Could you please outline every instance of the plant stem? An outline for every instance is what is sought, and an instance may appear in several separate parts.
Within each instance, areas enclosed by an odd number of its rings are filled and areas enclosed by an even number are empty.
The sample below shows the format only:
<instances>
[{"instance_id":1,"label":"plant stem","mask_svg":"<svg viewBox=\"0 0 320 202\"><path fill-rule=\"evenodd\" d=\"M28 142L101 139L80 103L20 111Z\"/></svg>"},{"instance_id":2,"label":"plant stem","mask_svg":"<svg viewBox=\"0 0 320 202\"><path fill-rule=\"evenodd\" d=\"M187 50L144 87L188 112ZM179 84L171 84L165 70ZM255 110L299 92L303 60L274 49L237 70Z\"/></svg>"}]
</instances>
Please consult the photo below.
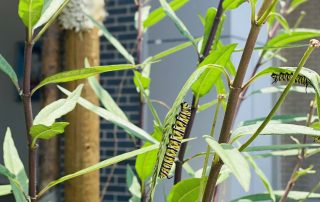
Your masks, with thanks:
<instances>
[{"instance_id":1,"label":"plant stem","mask_svg":"<svg viewBox=\"0 0 320 202\"><path fill-rule=\"evenodd\" d=\"M217 31L220 23L223 12L223 1L225 0L220 0L215 18L213 22L213 24L210 31L210 35L206 45L204 49L204 53L199 58L199 64L209 55L212 45L215 40ZM177 160L176 165L174 179L174 184L177 184L180 180L181 182L182 164L183 166L184 157L187 145L187 141L186 143L182 144L179 153L178 158L178 162ZM185 132L184 139L190 138L190 134L193 126L194 120L198 107L199 99L198 97L194 95L192 100L192 104L191 115L190 120Z\"/></svg>"},{"instance_id":2,"label":"plant stem","mask_svg":"<svg viewBox=\"0 0 320 202\"><path fill-rule=\"evenodd\" d=\"M298 155L298 159L296 164L293 170L290 178L286 186L284 193L281 197L279 201L280 202L285 202L289 193L295 185L295 184L297 180L296 174L302 166L303 163L305 159L305 156L306 148L302 148L300 154ZM306 124L306 126L310 126L312 122L312 118L314 114L316 107L315 103L316 101L316 96L315 99L311 101L310 105L310 109L308 114L308 118ZM307 140L307 136L305 135L304 134L303 140L303 144L305 144Z\"/></svg>"},{"instance_id":3,"label":"plant stem","mask_svg":"<svg viewBox=\"0 0 320 202\"><path fill-rule=\"evenodd\" d=\"M234 81L231 85L230 95L229 96L227 106L221 130L219 139L219 143L227 143L230 138L230 132L236 112L237 102L238 104L240 94L242 90L242 84L248 68L248 65L251 59L255 44L257 40L260 30L261 24L256 24L256 22L252 22L251 28L246 43L239 65L237 73ZM219 160L216 161L213 161L210 172L203 199L204 202L210 202L213 198L217 181L223 163ZM266 13L273 4L273 1L269 0L265 0L262 5L258 13L258 19L266 15ZM214 159L219 159L218 157Z\"/></svg>"},{"instance_id":4,"label":"plant stem","mask_svg":"<svg viewBox=\"0 0 320 202\"><path fill-rule=\"evenodd\" d=\"M31 76L32 60L32 55L33 43L31 43L28 39L25 45L25 46L24 71L23 86L23 90L22 97L24 110L25 120L26 127L28 140L29 170L29 195L31 199L32 202L37 202L36 198L37 168L37 146L33 147L32 146L32 139L29 133L30 129L32 126L33 121L32 104L30 90L31 81L30 83Z\"/></svg>"},{"instance_id":5,"label":"plant stem","mask_svg":"<svg viewBox=\"0 0 320 202\"><path fill-rule=\"evenodd\" d=\"M311 44L312 42L310 44L310 45L304 54L294 74L290 80L288 84L278 100L275 105L271 111L259 127L253 135L240 147L239 151L242 151L249 146L262 131L266 126L272 118L280 106L281 106L289 92L292 85L294 84L295 80L299 74L300 71L309 57L310 55L313 51L315 47L315 46ZM319 43L319 41L316 42Z\"/></svg>"},{"instance_id":6,"label":"plant stem","mask_svg":"<svg viewBox=\"0 0 320 202\"><path fill-rule=\"evenodd\" d=\"M207 146L207 149L203 166L203 168L201 176L200 190L199 199L198 201L201 201L203 193L204 190L203 190L205 183L205 177L207 172L207 168L209 160L209 157L211 153L211 147L209 146ZM221 104L223 99L219 94L218 96L218 102L216 106L216 110L215 111L213 120L211 129L210 134L211 137L214 137L215 128L217 121L220 109Z\"/></svg>"}]
</instances>

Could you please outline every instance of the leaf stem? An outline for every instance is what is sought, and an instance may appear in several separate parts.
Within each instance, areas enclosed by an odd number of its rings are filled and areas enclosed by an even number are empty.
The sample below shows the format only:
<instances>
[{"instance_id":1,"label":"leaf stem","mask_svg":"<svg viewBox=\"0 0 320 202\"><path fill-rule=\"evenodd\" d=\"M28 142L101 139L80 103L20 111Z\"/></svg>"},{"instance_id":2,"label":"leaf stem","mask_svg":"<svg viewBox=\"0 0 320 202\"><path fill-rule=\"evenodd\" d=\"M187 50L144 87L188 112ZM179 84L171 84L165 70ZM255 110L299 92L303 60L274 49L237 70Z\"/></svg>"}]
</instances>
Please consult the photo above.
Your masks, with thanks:
<instances>
[{"instance_id":1,"label":"leaf stem","mask_svg":"<svg viewBox=\"0 0 320 202\"><path fill-rule=\"evenodd\" d=\"M290 178L288 182L287 183L284 193L281 197L279 201L280 202L285 202L287 199L288 195L292 189L294 187L297 180L296 174L302 166L303 163L305 159L306 148L302 148L300 154L298 155L298 159L296 165L293 170ZM311 101L310 105L310 109L308 114L308 118L306 124L306 126L310 126L312 122L312 118L314 114L316 107L315 103L316 101L316 95L314 99L314 100ZM303 140L303 144L305 144L307 140L307 136L305 135L304 134Z\"/></svg>"},{"instance_id":2,"label":"leaf stem","mask_svg":"<svg viewBox=\"0 0 320 202\"><path fill-rule=\"evenodd\" d=\"M261 26L255 22L252 22L251 27L241 59L239 65L238 70L231 88L226 110L221 130L219 139L219 143L227 143L230 138L230 133L235 115L236 115L236 109L242 89L242 84L247 71L257 39L260 32ZM210 172L208 180L203 198L203 202L209 202L213 199L216 185L217 181L223 162L219 160L213 161ZM268 10L268 8L272 6L272 2L269 0L265 0L262 5L259 11L258 16L259 20L263 14Z\"/></svg>"},{"instance_id":3,"label":"leaf stem","mask_svg":"<svg viewBox=\"0 0 320 202\"><path fill-rule=\"evenodd\" d=\"M291 79L279 98L275 105L271 111L259 127L253 135L241 146L239 150L242 151L252 143L255 139L261 132L266 126L272 118L280 106L281 106L289 92L292 85L294 84L295 80L298 76L300 71L309 57L315 48L315 47L320 45L319 41L315 40L311 40L310 43L310 45L304 54L298 66Z\"/></svg>"},{"instance_id":4,"label":"leaf stem","mask_svg":"<svg viewBox=\"0 0 320 202\"><path fill-rule=\"evenodd\" d=\"M31 97L30 89L31 81L30 82L31 77L32 59L32 55L33 43L29 41L27 41L25 45L24 67L23 84L23 90L22 97L24 110L26 129L27 130L28 144L29 162L28 160L29 166L29 195L31 199L31 202L36 202L36 193L37 173L37 161L36 163L37 155L37 147L32 147L32 138L29 132L33 122L32 104ZM27 37L29 32L27 29Z\"/></svg>"},{"instance_id":5,"label":"leaf stem","mask_svg":"<svg viewBox=\"0 0 320 202\"><path fill-rule=\"evenodd\" d=\"M208 144L203 167L202 173L201 176L200 189L199 200L197 201L201 201L204 190L205 180L205 176L206 176L209 159L211 152L211 148ZM214 138L214 134L218 117L220 110L221 105L224 98L224 96L218 95L218 101L216 106L216 110L215 111L214 116L210 133L210 137Z\"/></svg>"},{"instance_id":6,"label":"leaf stem","mask_svg":"<svg viewBox=\"0 0 320 202\"><path fill-rule=\"evenodd\" d=\"M224 0L220 0L215 18L213 22L213 24L210 31L210 35L206 45L204 49L204 51L203 55L198 58L199 62L199 64L209 55L212 45L216 37L217 31L222 17L223 11L223 4ZM181 179L182 167L184 159L185 151L186 151L187 143L185 143L181 145L181 148L178 156L178 160L176 163L176 167L174 177L174 184L177 184ZM190 134L194 123L194 119L198 108L199 101L199 97L198 97L194 95L192 100L192 104L191 115L190 120L185 132L184 139L190 138Z\"/></svg>"}]
</instances>

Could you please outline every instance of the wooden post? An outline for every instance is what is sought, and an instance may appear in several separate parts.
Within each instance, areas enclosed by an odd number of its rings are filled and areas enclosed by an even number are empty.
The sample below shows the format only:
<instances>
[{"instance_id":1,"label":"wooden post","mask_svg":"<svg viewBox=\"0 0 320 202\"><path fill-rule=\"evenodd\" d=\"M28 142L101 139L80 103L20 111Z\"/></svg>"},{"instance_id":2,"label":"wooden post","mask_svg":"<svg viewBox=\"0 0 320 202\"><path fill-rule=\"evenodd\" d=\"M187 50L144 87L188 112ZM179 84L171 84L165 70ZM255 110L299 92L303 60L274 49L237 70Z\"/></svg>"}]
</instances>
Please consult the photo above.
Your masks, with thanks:
<instances>
[{"instance_id":1,"label":"wooden post","mask_svg":"<svg viewBox=\"0 0 320 202\"><path fill-rule=\"evenodd\" d=\"M66 131L65 146L65 168L66 174L72 173L79 170L99 162L99 143L100 125L99 118L96 114L78 105L76 109L67 116L67 120L70 124ZM87 57L91 65L98 65L100 52L98 30L94 29L86 31L76 32L70 30L66 32L65 55L65 65L69 71L70 70L84 67L84 61ZM65 192L65 202L99 202L99 171L97 171L92 173L79 177L66 183ZM98 99L86 80L80 80L80 81L68 83L66 87L70 90L74 90L81 82L85 84L82 94L82 97L97 105L99 104Z\"/></svg>"},{"instance_id":2,"label":"wooden post","mask_svg":"<svg viewBox=\"0 0 320 202\"><path fill-rule=\"evenodd\" d=\"M42 75L45 77L49 76L59 72L61 67L60 46L60 30L58 24L54 23L47 31L46 35L44 36L42 50ZM40 142L40 187L44 187L50 182L58 178L59 174L59 168L58 145L58 138L52 138L49 140ZM42 105L43 107L55 101L59 98L59 94L58 90L55 85L49 85L44 87L42 99Z\"/></svg>"}]
</instances>

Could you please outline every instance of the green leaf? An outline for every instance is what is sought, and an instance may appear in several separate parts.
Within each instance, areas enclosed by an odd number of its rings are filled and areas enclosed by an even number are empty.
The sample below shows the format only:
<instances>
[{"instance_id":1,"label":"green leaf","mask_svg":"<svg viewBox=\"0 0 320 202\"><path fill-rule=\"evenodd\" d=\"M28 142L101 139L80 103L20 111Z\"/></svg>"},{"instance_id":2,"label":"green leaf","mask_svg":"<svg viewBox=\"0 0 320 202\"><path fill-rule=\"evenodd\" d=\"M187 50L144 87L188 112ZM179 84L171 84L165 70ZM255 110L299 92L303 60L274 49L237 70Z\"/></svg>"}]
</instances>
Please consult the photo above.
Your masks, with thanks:
<instances>
[{"instance_id":1,"label":"green leaf","mask_svg":"<svg viewBox=\"0 0 320 202\"><path fill-rule=\"evenodd\" d=\"M79 104L85 108L97 114L101 117L110 122L122 128L128 132L131 135L135 137L139 138L143 140L149 141L153 143L157 143L157 141L153 138L146 132L140 128L128 121L123 119L115 114L102 108L95 105L85 99L81 97L80 97L78 101ZM59 86L57 87L65 94L70 96L71 92Z\"/></svg>"},{"instance_id":2,"label":"green leaf","mask_svg":"<svg viewBox=\"0 0 320 202\"><path fill-rule=\"evenodd\" d=\"M111 112L117 115L123 119L128 120L127 116L125 114L117 104L112 97L108 92L108 91L103 88L100 84L98 80L94 77L90 77L89 76L88 81L91 87L97 96L104 107ZM88 68L90 67L89 61L86 59L85 60L85 67Z\"/></svg>"},{"instance_id":3,"label":"green leaf","mask_svg":"<svg viewBox=\"0 0 320 202\"><path fill-rule=\"evenodd\" d=\"M131 193L133 197L140 199L141 199L141 188L138 180L133 171L129 165L127 165L126 176L126 183L130 193Z\"/></svg>"},{"instance_id":4,"label":"green leaf","mask_svg":"<svg viewBox=\"0 0 320 202\"><path fill-rule=\"evenodd\" d=\"M149 89L151 81L151 79L149 77L143 76L140 72L136 71L134 71L134 76L133 80L136 87L139 91L140 92L142 92L142 90L145 90ZM140 86L143 88L143 89L140 88Z\"/></svg>"},{"instance_id":5,"label":"green leaf","mask_svg":"<svg viewBox=\"0 0 320 202\"><path fill-rule=\"evenodd\" d=\"M205 110L217 104L218 103L218 99L215 99L207 103L203 104L198 107L198 112L204 111Z\"/></svg>"},{"instance_id":6,"label":"green leaf","mask_svg":"<svg viewBox=\"0 0 320 202\"><path fill-rule=\"evenodd\" d=\"M163 7L164 11L171 20L173 21L175 25L182 35L189 39L193 44L196 48L196 43L194 38L189 31L182 21L178 18L174 11L167 2L166 0L159 0L162 7Z\"/></svg>"},{"instance_id":7,"label":"green leaf","mask_svg":"<svg viewBox=\"0 0 320 202\"><path fill-rule=\"evenodd\" d=\"M201 179L199 178L188 178L190 179L183 180L176 184L171 190L168 196L168 202L178 202L193 201L197 201L198 199L199 194L200 190L200 185Z\"/></svg>"},{"instance_id":8,"label":"green leaf","mask_svg":"<svg viewBox=\"0 0 320 202\"><path fill-rule=\"evenodd\" d=\"M102 31L102 33L105 37L116 49L129 63L134 64L135 64L135 61L133 57L119 41L109 32L105 26L97 21L92 17L90 15L86 14L86 15L98 29Z\"/></svg>"},{"instance_id":9,"label":"green leaf","mask_svg":"<svg viewBox=\"0 0 320 202\"><path fill-rule=\"evenodd\" d=\"M279 47L287 45L293 43L309 39L314 38L316 38L320 36L320 30L306 29L292 29L288 32L284 32L280 33L276 36L270 40L268 42L266 45L268 47Z\"/></svg>"},{"instance_id":10,"label":"green leaf","mask_svg":"<svg viewBox=\"0 0 320 202\"><path fill-rule=\"evenodd\" d=\"M308 1L309 0L292 0L290 4L289 9L288 8L287 13L291 13L293 11L302 4Z\"/></svg>"},{"instance_id":11,"label":"green leaf","mask_svg":"<svg viewBox=\"0 0 320 202\"><path fill-rule=\"evenodd\" d=\"M71 174L66 175L56 180L49 183L38 195L41 195L56 185L66 181L74 178L100 169L117 163L126 160L149 151L155 150L155 149L159 148L159 144L155 144L153 145L139 149L129 152L116 156L100 162L96 164L83 169Z\"/></svg>"},{"instance_id":12,"label":"green leaf","mask_svg":"<svg viewBox=\"0 0 320 202\"><path fill-rule=\"evenodd\" d=\"M156 165L154 169L149 196L151 199L153 198L154 190L157 181L159 170L160 172L161 163L164 157L167 143L169 142L169 137L172 132L172 127L171 127L175 120L176 116L180 109L180 105L193 84L199 77L204 71L210 68L214 68L213 66L207 65L206 66L200 67L195 71L192 74L188 79L180 91L173 104L171 108L167 114L164 121L163 136L160 146L159 152L158 153Z\"/></svg>"},{"instance_id":13,"label":"green leaf","mask_svg":"<svg viewBox=\"0 0 320 202\"><path fill-rule=\"evenodd\" d=\"M0 185L0 196L8 195L12 193L11 185Z\"/></svg>"},{"instance_id":14,"label":"green leaf","mask_svg":"<svg viewBox=\"0 0 320 202\"><path fill-rule=\"evenodd\" d=\"M249 195L241 197L237 199L232 200L231 202L258 202L271 200L270 195L269 193L259 193L257 194ZM308 194L310 192L294 191L290 191L290 192L288 195L288 199L296 200L296 201L304 199ZM274 191L276 198L276 200L279 200L283 194L285 192L283 191ZM312 193L309 198L320 198L320 194Z\"/></svg>"},{"instance_id":15,"label":"green leaf","mask_svg":"<svg viewBox=\"0 0 320 202\"><path fill-rule=\"evenodd\" d=\"M37 139L42 139L47 140L56 136L60 134L64 133L65 129L69 124L68 122L55 122L57 123L52 123L54 124L50 126L42 125L33 125L30 130L30 134L33 138L32 146L36 146L35 145Z\"/></svg>"},{"instance_id":16,"label":"green leaf","mask_svg":"<svg viewBox=\"0 0 320 202\"><path fill-rule=\"evenodd\" d=\"M232 145L224 144L223 146L221 145L212 138L208 136L205 136L205 139L209 145L212 149L212 150L216 152L224 163L232 172L238 180L241 185L245 191L248 191L250 187L250 183L251 175L249 166L246 160L237 149L232 147Z\"/></svg>"},{"instance_id":17,"label":"green leaf","mask_svg":"<svg viewBox=\"0 0 320 202\"><path fill-rule=\"evenodd\" d=\"M230 10L237 8L242 4L245 2L247 2L247 0L224 0L223 4L223 8L225 11Z\"/></svg>"},{"instance_id":18,"label":"green leaf","mask_svg":"<svg viewBox=\"0 0 320 202\"><path fill-rule=\"evenodd\" d=\"M299 135L316 136L320 136L320 130L316 130L310 127L303 126L299 125L289 124L273 124L271 123L266 126L260 134L261 135L289 135L287 136L294 135ZM232 135L235 136L241 134L246 134L246 135L254 133L260 125L261 124L255 124L253 125L243 126L236 129L232 132Z\"/></svg>"},{"instance_id":19,"label":"green leaf","mask_svg":"<svg viewBox=\"0 0 320 202\"><path fill-rule=\"evenodd\" d=\"M83 88L83 84L81 84L65 99L60 99L56 101L53 102L42 109L35 118L33 122L33 125L39 125L52 126L56 120L57 119L70 112L74 109L81 94Z\"/></svg>"},{"instance_id":20,"label":"green leaf","mask_svg":"<svg viewBox=\"0 0 320 202\"><path fill-rule=\"evenodd\" d=\"M273 189L268 179L263 172L255 162L250 155L246 154L248 155L245 155L247 159L255 171L256 173L260 178L265 187L270 195L270 199L271 198L273 202L277 201L276 200L275 196L273 192Z\"/></svg>"},{"instance_id":21,"label":"green leaf","mask_svg":"<svg viewBox=\"0 0 320 202\"><path fill-rule=\"evenodd\" d=\"M56 13L58 12L61 7L62 7L65 2L69 1L70 0L45 0L42 10L42 12L41 16L37 22L33 27L33 29L35 29L45 24L51 19L52 19L55 14Z\"/></svg>"},{"instance_id":22,"label":"green leaf","mask_svg":"<svg viewBox=\"0 0 320 202\"><path fill-rule=\"evenodd\" d=\"M272 12L268 15L270 16L274 16L281 25L285 30L286 32L290 33L290 29L289 25L287 21L280 13Z\"/></svg>"},{"instance_id":23,"label":"green leaf","mask_svg":"<svg viewBox=\"0 0 320 202\"><path fill-rule=\"evenodd\" d=\"M11 184L13 193L17 202L26 202L25 198L24 193L28 193L28 178L26 173L22 162L19 156L17 151L13 140L12 137L10 128L7 128L6 134L4 139L3 148L3 155L5 167L16 177L13 179L9 179L10 183Z\"/></svg>"},{"instance_id":24,"label":"green leaf","mask_svg":"<svg viewBox=\"0 0 320 202\"><path fill-rule=\"evenodd\" d=\"M43 80L32 90L32 94L37 90L45 85L52 83L63 83L71 81L79 80L83 79L103 73L113 71L124 70L129 69L133 69L138 66L136 66L128 64L124 64L120 65L100 66L95 67L80 69L62 72L48 77Z\"/></svg>"},{"instance_id":25,"label":"green leaf","mask_svg":"<svg viewBox=\"0 0 320 202\"><path fill-rule=\"evenodd\" d=\"M159 60L167 56L182 50L192 45L193 43L189 41L184 43L183 43L176 46L167 50L161 52L157 54L156 55L149 58L144 62L144 64L148 62L154 62ZM195 41L197 42L201 39L199 38L195 39Z\"/></svg>"},{"instance_id":26,"label":"green leaf","mask_svg":"<svg viewBox=\"0 0 320 202\"><path fill-rule=\"evenodd\" d=\"M19 6L18 11L19 15L25 26L31 29L38 21L40 18L42 12L42 8L44 3L44 0L19 0Z\"/></svg>"},{"instance_id":27,"label":"green leaf","mask_svg":"<svg viewBox=\"0 0 320 202\"><path fill-rule=\"evenodd\" d=\"M221 69L216 68L214 69L209 69L205 71L193 85L192 88L193 91L196 96L201 97L209 93L213 86L221 76ZM221 49L214 51L213 50L210 54L199 66L207 65L208 64L212 64L219 65L224 67L229 60L236 46L236 44L231 44L227 46L226 46Z\"/></svg>"},{"instance_id":28,"label":"green leaf","mask_svg":"<svg viewBox=\"0 0 320 202\"><path fill-rule=\"evenodd\" d=\"M202 55L204 51L204 50L209 39L210 33L212 29L213 24L217 11L217 9L212 7L207 10L207 11L205 23L203 39L201 50ZM225 15L222 15L220 23L218 27L214 43L214 44L211 46L216 47L216 42L218 42L220 37L224 21L225 17ZM211 48L214 50L217 48Z\"/></svg>"},{"instance_id":29,"label":"green leaf","mask_svg":"<svg viewBox=\"0 0 320 202\"><path fill-rule=\"evenodd\" d=\"M20 89L17 76L15 72L11 66L0 53L0 70L4 72L7 76L8 75L11 80L15 86L19 93Z\"/></svg>"},{"instance_id":30,"label":"green leaf","mask_svg":"<svg viewBox=\"0 0 320 202\"><path fill-rule=\"evenodd\" d=\"M320 117L320 78L319 74L311 69L307 68L302 68L300 72L300 75L305 76L311 83L311 85L314 89L316 93L317 97L317 103L318 117ZM294 73L296 69L296 67L269 67L258 73L250 80L252 81L256 80L258 78L267 74L278 73Z\"/></svg>"},{"instance_id":31,"label":"green leaf","mask_svg":"<svg viewBox=\"0 0 320 202\"><path fill-rule=\"evenodd\" d=\"M106 109L120 117L125 120L128 120L127 116L125 114L117 104L112 97L108 92L108 91L103 88L95 77L89 77L88 80L91 87L99 99L102 104Z\"/></svg>"},{"instance_id":32,"label":"green leaf","mask_svg":"<svg viewBox=\"0 0 320 202\"><path fill-rule=\"evenodd\" d=\"M6 167L1 164L0 165L0 174L8 178L15 178L15 175L9 171Z\"/></svg>"},{"instance_id":33,"label":"green leaf","mask_svg":"<svg viewBox=\"0 0 320 202\"><path fill-rule=\"evenodd\" d=\"M307 120L307 116L305 115L275 115L271 120L269 123L275 124L276 123L285 123L298 122L305 121ZM244 121L239 124L239 128L240 126L244 126L251 125L261 123L265 120L266 117L261 117L263 118L252 119L254 120L248 120Z\"/></svg>"},{"instance_id":34,"label":"green leaf","mask_svg":"<svg viewBox=\"0 0 320 202\"><path fill-rule=\"evenodd\" d=\"M166 17L166 14L163 8L164 7L160 7L151 12L147 19L145 20L143 24L145 29L152 26L156 24L162 20ZM187 3L190 1L188 0L174 0L169 3L171 9L175 11L179 9Z\"/></svg>"},{"instance_id":35,"label":"green leaf","mask_svg":"<svg viewBox=\"0 0 320 202\"><path fill-rule=\"evenodd\" d=\"M143 154L138 155L136 159L135 166L136 171L141 181L144 182L151 176L156 163L157 156L158 150L152 150L154 151L150 151ZM155 125L154 130L152 136L159 141L161 140L162 136L162 132L160 127L156 126ZM149 142L147 142L140 148L144 148L149 146L153 144Z\"/></svg>"},{"instance_id":36,"label":"green leaf","mask_svg":"<svg viewBox=\"0 0 320 202\"><path fill-rule=\"evenodd\" d=\"M297 149L308 148L319 148L320 146L319 144L280 144L282 145L277 145L259 146L255 146L249 147L244 150L246 152L256 152L270 150L270 151L287 150Z\"/></svg>"},{"instance_id":37,"label":"green leaf","mask_svg":"<svg viewBox=\"0 0 320 202\"><path fill-rule=\"evenodd\" d=\"M264 94L275 93L279 93L283 92L286 87L285 85L279 85L281 86L276 86L268 87L260 89L257 90L252 92L245 97L246 98L247 98L253 95L258 94ZM290 90L290 92L302 93L304 94L306 93L306 89L305 87L297 86L292 86ZM313 88L308 88L307 90L308 94L314 94L315 92Z\"/></svg>"}]
</instances>

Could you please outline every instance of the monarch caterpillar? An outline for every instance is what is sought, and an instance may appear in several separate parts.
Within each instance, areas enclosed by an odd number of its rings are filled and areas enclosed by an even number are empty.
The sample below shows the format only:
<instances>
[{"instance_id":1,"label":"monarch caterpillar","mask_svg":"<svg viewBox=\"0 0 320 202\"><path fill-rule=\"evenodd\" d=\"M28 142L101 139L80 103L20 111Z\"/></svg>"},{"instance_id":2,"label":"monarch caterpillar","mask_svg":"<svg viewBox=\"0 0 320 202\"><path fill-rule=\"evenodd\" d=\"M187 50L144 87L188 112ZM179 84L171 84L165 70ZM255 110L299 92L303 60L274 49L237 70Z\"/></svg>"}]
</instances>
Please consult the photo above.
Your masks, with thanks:
<instances>
[{"instance_id":1,"label":"monarch caterpillar","mask_svg":"<svg viewBox=\"0 0 320 202\"><path fill-rule=\"evenodd\" d=\"M277 83L279 81L288 81L292 78L293 74L294 73L283 73L275 74L277 73L272 73L271 78L272 76L273 80L272 84ZM306 88L307 91L308 86L312 86L311 80L307 78L308 77L302 75L298 75L294 82L297 84L304 85Z\"/></svg>"},{"instance_id":2,"label":"monarch caterpillar","mask_svg":"<svg viewBox=\"0 0 320 202\"><path fill-rule=\"evenodd\" d=\"M191 109L190 105L186 102L182 102L184 103L181 103L181 108L180 112L176 117L175 124L173 124L172 129L172 133L169 138L169 142L167 145L163 161L162 162L159 175L160 178L165 178L171 179L168 176L173 164L176 157L179 151L185 132L187 126L189 122L191 114Z\"/></svg>"}]
</instances>

